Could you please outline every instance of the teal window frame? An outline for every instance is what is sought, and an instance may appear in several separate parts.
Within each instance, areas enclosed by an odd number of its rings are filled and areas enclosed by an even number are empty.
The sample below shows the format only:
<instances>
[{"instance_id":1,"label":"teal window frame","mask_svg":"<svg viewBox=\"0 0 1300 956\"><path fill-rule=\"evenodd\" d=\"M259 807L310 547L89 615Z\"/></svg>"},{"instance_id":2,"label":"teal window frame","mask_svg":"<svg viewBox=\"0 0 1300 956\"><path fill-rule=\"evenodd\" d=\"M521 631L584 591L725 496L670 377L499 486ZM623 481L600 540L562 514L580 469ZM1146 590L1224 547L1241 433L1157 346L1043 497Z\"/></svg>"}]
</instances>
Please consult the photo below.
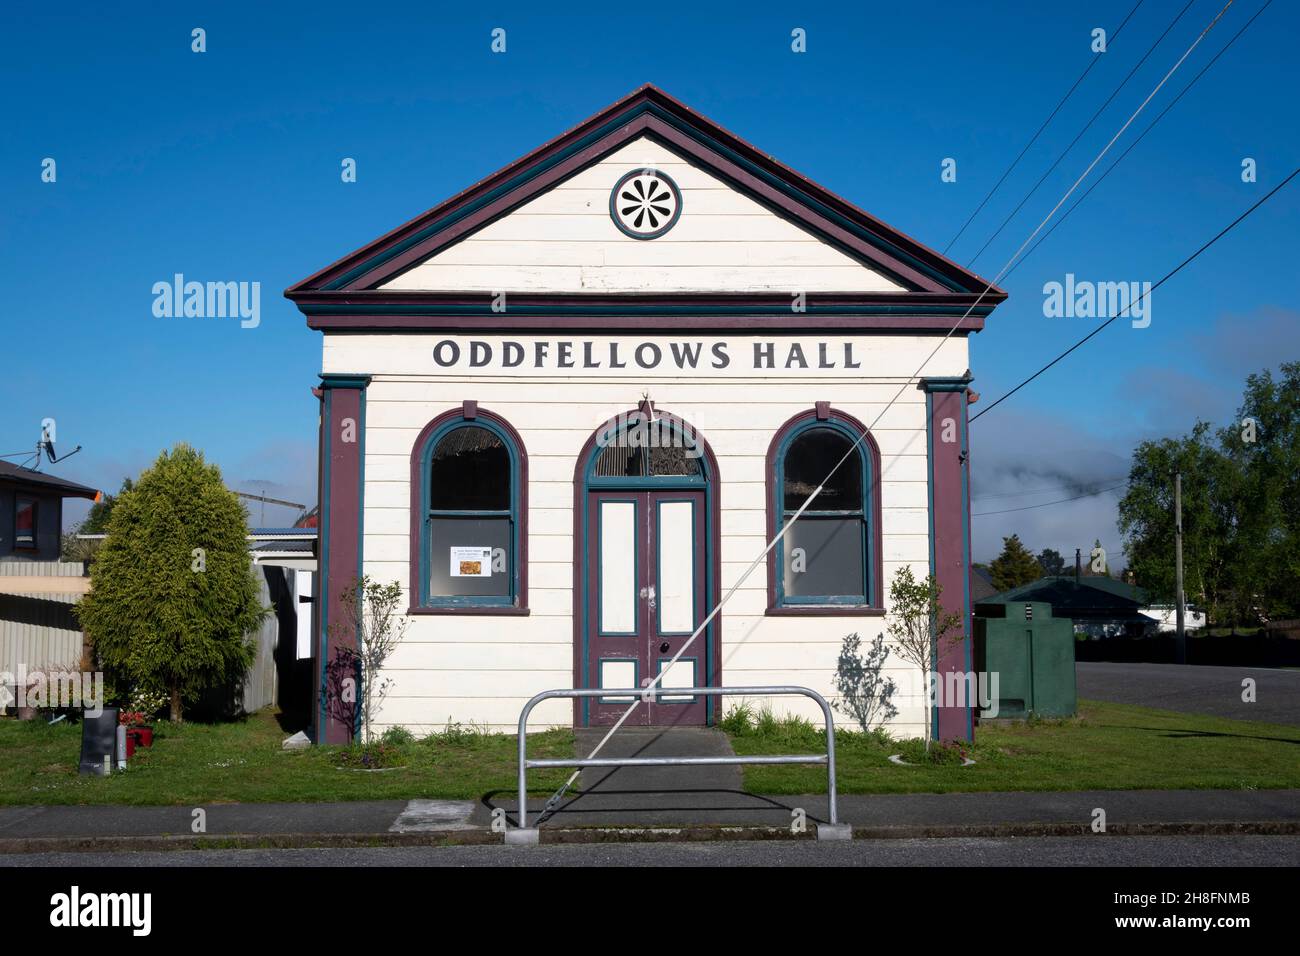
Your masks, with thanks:
<instances>
[{"instance_id":1,"label":"teal window frame","mask_svg":"<svg viewBox=\"0 0 1300 956\"><path fill-rule=\"evenodd\" d=\"M419 607L426 608L508 608L520 606L521 500L520 452L511 434L495 422L485 417L452 419L430 433L421 449L420 466L421 483L419 499L422 509L420 517L420 532ZM508 565L510 570L509 595L430 595L429 590L432 562L432 519L448 517L463 518L508 518L510 522ZM479 428L491 432L501 440L509 456L510 480L510 509L447 510L430 508L432 455L437 446L454 431L464 428Z\"/></svg>"},{"instance_id":2,"label":"teal window frame","mask_svg":"<svg viewBox=\"0 0 1300 956\"><path fill-rule=\"evenodd\" d=\"M811 419L792 428L783 437L776 454L770 494L779 532L794 513L785 509L784 490L786 462L791 444L798 438L810 431L821 430L836 431L854 444L854 452L861 468L861 508L849 510L817 510L816 503L800 516L800 520L840 519L859 517L861 530L862 593L849 595L824 595L790 596L784 590L786 540L789 534L782 536L774 550L775 568L775 608L805 608L828 607L870 608L875 583L872 547L874 539L874 530L871 524L873 513L873 497L878 476L873 473L865 445L865 435L843 420L832 416L825 420Z\"/></svg>"}]
</instances>

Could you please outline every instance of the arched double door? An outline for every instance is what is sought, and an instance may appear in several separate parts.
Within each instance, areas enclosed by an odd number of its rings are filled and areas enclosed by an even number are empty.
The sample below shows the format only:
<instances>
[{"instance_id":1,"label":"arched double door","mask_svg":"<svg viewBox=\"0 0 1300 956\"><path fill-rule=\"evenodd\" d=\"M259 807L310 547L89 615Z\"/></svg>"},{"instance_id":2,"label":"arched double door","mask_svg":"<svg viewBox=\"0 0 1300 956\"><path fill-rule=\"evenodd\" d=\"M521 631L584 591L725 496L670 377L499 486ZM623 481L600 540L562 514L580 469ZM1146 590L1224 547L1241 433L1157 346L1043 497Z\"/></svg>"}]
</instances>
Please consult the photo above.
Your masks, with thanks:
<instances>
[{"instance_id":1,"label":"arched double door","mask_svg":"<svg viewBox=\"0 0 1300 956\"><path fill-rule=\"evenodd\" d=\"M614 418L594 434L579 457L575 477L575 686L625 691L581 700L574 712L579 726L613 724L640 695L627 695L627 688L644 687L663 671L658 691L638 704L626 723L655 726L712 724L718 699L673 692L675 688L713 685L718 679L718 618L691 640L717 602L718 574L717 463L702 436L680 418L647 408Z\"/></svg>"}]
</instances>

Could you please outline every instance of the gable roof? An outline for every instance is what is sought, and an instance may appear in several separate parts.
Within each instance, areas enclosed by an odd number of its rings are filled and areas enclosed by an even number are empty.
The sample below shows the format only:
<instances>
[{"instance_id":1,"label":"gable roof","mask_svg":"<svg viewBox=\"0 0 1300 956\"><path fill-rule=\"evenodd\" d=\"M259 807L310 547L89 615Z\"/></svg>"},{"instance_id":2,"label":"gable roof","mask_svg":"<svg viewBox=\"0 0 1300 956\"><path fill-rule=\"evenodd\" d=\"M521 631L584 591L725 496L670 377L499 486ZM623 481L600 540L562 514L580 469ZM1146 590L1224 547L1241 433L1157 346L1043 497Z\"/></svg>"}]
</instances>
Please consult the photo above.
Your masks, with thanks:
<instances>
[{"instance_id":1,"label":"gable roof","mask_svg":"<svg viewBox=\"0 0 1300 956\"><path fill-rule=\"evenodd\" d=\"M100 494L98 490L64 479L49 475L0 460L0 482L21 485L41 490L58 492L61 497L79 497L97 500Z\"/></svg>"},{"instance_id":2,"label":"gable roof","mask_svg":"<svg viewBox=\"0 0 1300 956\"><path fill-rule=\"evenodd\" d=\"M1077 584L1072 576L1049 576L983 599L980 603L999 604L1026 602L1051 603L1057 616L1095 616L1113 614L1121 617L1136 614L1138 608L1146 605L1146 594L1142 589L1107 577L1081 577Z\"/></svg>"},{"instance_id":3,"label":"gable roof","mask_svg":"<svg viewBox=\"0 0 1300 956\"><path fill-rule=\"evenodd\" d=\"M810 180L648 83L542 146L426 212L290 287L285 293L308 317L310 327L330 329L477 327L465 318L477 315L496 327L611 327L690 326L692 316L708 315L714 327L718 316L771 316L771 321L745 321L744 326L947 329L969 310L958 331L979 330L984 316L1007 297L1002 290ZM516 209L637 138L649 138L846 255L890 279L904 290L851 293L808 293L806 312L792 315L789 294L749 292L510 294L510 321L491 310L491 298L482 292L428 291L380 287ZM625 323L608 320L619 316L631 318Z\"/></svg>"},{"instance_id":4,"label":"gable roof","mask_svg":"<svg viewBox=\"0 0 1300 956\"><path fill-rule=\"evenodd\" d=\"M986 601L994 597L997 593L997 589L993 584L989 572L983 568L977 568L972 565L969 570L969 577L970 599L973 604Z\"/></svg>"}]
</instances>

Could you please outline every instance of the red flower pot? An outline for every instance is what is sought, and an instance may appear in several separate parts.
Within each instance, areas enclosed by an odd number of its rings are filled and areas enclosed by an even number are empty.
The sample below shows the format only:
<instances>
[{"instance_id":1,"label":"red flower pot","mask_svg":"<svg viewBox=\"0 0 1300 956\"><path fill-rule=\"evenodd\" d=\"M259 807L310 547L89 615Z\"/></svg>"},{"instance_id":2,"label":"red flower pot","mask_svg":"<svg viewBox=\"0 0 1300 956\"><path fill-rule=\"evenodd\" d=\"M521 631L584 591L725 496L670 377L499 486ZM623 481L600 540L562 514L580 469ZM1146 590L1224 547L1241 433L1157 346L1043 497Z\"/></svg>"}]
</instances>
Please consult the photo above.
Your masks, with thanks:
<instances>
[{"instance_id":1,"label":"red flower pot","mask_svg":"<svg viewBox=\"0 0 1300 956\"><path fill-rule=\"evenodd\" d=\"M146 748L151 746L153 737L152 728L148 726L127 727L126 734L126 756L129 761L137 748Z\"/></svg>"}]
</instances>

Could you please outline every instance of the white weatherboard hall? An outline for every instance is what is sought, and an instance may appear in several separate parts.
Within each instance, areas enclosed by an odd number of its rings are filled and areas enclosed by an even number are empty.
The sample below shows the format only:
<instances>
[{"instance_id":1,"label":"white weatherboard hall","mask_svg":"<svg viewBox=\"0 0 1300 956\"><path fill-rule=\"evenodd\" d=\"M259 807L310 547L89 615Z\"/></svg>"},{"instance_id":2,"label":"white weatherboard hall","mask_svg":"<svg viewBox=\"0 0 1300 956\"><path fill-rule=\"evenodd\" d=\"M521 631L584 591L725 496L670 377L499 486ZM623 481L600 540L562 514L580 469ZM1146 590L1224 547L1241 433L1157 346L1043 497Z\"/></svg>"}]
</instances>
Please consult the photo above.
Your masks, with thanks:
<instances>
[{"instance_id":1,"label":"white weatherboard hall","mask_svg":"<svg viewBox=\"0 0 1300 956\"><path fill-rule=\"evenodd\" d=\"M819 483L824 490L662 679L662 692L633 712L633 724L711 724L731 700L673 692L690 686L800 684L830 696L843 637L858 632L865 644L884 629L889 580L901 565L939 578L946 606L969 619L968 337L1006 294L781 164L652 86L645 86L474 186L292 287L287 293L323 337L320 449L320 595L312 649L319 687L312 720L316 742L348 740L357 716L336 698L340 663L355 647L339 596L359 575L403 584L408 626L384 673L393 683L378 721L426 733L456 721L512 730L527 699L548 688L637 688L660 673ZM530 727L610 724L628 707L629 697L613 695L539 705ZM921 735L923 678L895 655L887 666L897 683L895 732ZM932 728L943 738L970 738L971 709L941 705ZM967 640L941 657L939 671L972 671ZM781 697L769 704L821 720L812 701ZM910 377L937 345L919 380Z\"/></svg>"}]
</instances>

